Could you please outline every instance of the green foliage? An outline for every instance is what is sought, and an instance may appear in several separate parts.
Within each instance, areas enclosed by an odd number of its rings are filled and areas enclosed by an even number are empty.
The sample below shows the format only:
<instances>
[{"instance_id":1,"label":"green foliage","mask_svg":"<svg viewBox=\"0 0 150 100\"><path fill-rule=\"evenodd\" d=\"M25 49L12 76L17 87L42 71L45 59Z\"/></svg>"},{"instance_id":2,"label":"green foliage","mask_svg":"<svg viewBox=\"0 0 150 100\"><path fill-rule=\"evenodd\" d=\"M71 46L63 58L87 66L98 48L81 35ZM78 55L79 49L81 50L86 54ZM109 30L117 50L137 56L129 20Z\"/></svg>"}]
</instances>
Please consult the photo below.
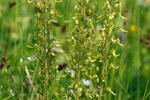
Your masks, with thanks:
<instances>
[{"instance_id":1,"label":"green foliage","mask_svg":"<svg viewBox=\"0 0 150 100\"><path fill-rule=\"evenodd\" d=\"M149 21L150 9L148 1L138 0L81 0L15 0L9 1L0 1L0 77L0 100L14 100L18 99L25 100L141 100L139 99L148 100L149 98L149 74L150 70L149 65L149 49L150 45L148 31L149 33Z\"/></svg>"},{"instance_id":2,"label":"green foliage","mask_svg":"<svg viewBox=\"0 0 150 100\"><path fill-rule=\"evenodd\" d=\"M117 26L116 21L117 17L125 18L121 16L122 3L117 1L107 1L103 2L104 6L100 9L98 9L99 6L97 1L93 0L92 1L88 0L84 0L82 1L78 0L74 2L74 9L72 15L72 19L67 23L72 23L71 31L66 35L68 44L72 45L68 48L67 52L70 52L67 55L68 58L64 57L64 59L68 59L67 65L68 69L66 70L71 70L75 71L73 76L70 76L69 80L72 82L65 89L69 90L70 88L73 92L65 94L64 95L68 96L63 99L72 98L78 100L84 98L93 98L101 100L103 96L103 91L107 91L106 90L116 96L116 94L109 88L105 85L107 75L112 68L117 70L117 67L113 63L113 57L117 57L119 56L116 52L115 48L117 44L122 45L119 40L120 39L115 39L115 32L119 29L125 32L121 26ZM37 1L35 5L38 12L36 13L37 19L37 30L35 33L35 38L38 43L33 45L38 51L37 57L41 65L38 73L40 77L36 79L41 78L41 83L46 83L40 85L41 90L44 90L41 88L45 87L45 96L42 91L39 95L44 95L44 98L47 100L49 96L48 97L47 91L49 94L49 88L54 87L52 84L54 83L57 76L56 68L52 66L56 63L55 59L57 55L53 51L54 43L54 39L51 40L50 38L53 34L52 26L60 26L60 22L58 22L57 17L64 15L59 15L59 11L57 14L57 9L55 9L55 5L59 1ZM96 26L100 23L103 25L102 28L96 31ZM84 80L89 82L88 86L84 86L81 82ZM58 70L62 70L66 66L60 65L59 66ZM101 63L100 65L96 65L96 59L98 59L97 62ZM61 7L62 1L57 4ZM61 92L56 92L61 95ZM32 3L30 0L27 2ZM96 12L102 12L100 13L94 13ZM50 95L54 95L52 92ZM95 38L98 36L100 38ZM46 85L49 84L49 87ZM120 9L119 11L116 9Z\"/></svg>"}]
</instances>

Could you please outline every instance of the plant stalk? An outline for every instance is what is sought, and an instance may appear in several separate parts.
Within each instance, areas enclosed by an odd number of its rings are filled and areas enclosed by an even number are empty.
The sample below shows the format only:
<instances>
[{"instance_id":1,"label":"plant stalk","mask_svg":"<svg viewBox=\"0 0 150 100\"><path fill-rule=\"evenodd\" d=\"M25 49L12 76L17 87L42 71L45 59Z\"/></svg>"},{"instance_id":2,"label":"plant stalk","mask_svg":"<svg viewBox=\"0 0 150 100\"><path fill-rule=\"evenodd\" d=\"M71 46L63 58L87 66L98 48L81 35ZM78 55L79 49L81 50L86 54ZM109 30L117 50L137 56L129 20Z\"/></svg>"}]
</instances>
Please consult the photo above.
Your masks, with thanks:
<instances>
[{"instance_id":1,"label":"plant stalk","mask_svg":"<svg viewBox=\"0 0 150 100\"><path fill-rule=\"evenodd\" d=\"M46 16L47 12L46 14L46 9L45 7L44 16L44 26L45 24L44 29L44 62L45 76L45 100L48 100L47 89L47 29ZM44 4L46 2L45 0Z\"/></svg>"},{"instance_id":2,"label":"plant stalk","mask_svg":"<svg viewBox=\"0 0 150 100\"><path fill-rule=\"evenodd\" d=\"M79 100L79 87L78 89L80 78L80 70L79 65L78 63L77 75L77 83L76 96L76 100Z\"/></svg>"},{"instance_id":3,"label":"plant stalk","mask_svg":"<svg viewBox=\"0 0 150 100\"><path fill-rule=\"evenodd\" d=\"M103 60L104 62L102 68L101 77L101 81L99 95L99 100L104 100L102 99L103 95L103 91L105 79L105 65L107 57L106 51L107 47L107 43L108 41L107 40L108 36L106 36L106 40L104 40L105 42L104 43L103 56L104 57ZM107 34L106 33L106 35L107 35Z\"/></svg>"}]
</instances>

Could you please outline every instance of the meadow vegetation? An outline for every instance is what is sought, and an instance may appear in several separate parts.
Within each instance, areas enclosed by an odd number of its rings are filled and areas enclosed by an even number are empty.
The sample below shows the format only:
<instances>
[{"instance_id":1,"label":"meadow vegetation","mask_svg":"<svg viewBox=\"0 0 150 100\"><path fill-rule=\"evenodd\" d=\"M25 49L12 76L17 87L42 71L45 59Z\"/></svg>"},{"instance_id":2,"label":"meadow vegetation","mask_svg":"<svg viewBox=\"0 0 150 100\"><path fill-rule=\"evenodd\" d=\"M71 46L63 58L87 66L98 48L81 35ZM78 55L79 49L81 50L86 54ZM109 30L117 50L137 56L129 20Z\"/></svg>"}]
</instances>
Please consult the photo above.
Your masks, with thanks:
<instances>
[{"instance_id":1,"label":"meadow vegetation","mask_svg":"<svg viewBox=\"0 0 150 100\"><path fill-rule=\"evenodd\" d=\"M150 82L149 84L150 76L150 33L150 0L1 0L0 3L0 100L150 100Z\"/></svg>"}]
</instances>

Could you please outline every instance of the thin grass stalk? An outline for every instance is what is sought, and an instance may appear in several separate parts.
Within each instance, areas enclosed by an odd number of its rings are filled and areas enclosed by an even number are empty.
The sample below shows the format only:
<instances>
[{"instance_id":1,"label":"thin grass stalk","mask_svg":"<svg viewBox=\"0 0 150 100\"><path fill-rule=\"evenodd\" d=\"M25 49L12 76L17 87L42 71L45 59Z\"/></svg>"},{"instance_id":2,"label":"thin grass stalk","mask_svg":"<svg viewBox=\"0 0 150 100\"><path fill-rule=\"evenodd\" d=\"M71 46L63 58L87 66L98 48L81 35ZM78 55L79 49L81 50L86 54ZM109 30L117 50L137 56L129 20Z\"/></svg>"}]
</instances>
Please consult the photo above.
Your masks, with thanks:
<instances>
[{"instance_id":1,"label":"thin grass stalk","mask_svg":"<svg viewBox=\"0 0 150 100\"><path fill-rule=\"evenodd\" d=\"M47 27L46 18L47 12L45 7L44 16L44 61L45 75L45 100L48 100L47 89ZM43 2L46 3L46 2L47 1ZM46 5L46 4L45 3L45 5Z\"/></svg>"},{"instance_id":2,"label":"thin grass stalk","mask_svg":"<svg viewBox=\"0 0 150 100\"><path fill-rule=\"evenodd\" d=\"M47 87L47 24L46 19L47 13L47 9L45 6L44 15L44 35L43 39L44 43L44 63L45 77L45 100L48 100ZM44 5L46 5L46 0L44 1Z\"/></svg>"}]
</instances>

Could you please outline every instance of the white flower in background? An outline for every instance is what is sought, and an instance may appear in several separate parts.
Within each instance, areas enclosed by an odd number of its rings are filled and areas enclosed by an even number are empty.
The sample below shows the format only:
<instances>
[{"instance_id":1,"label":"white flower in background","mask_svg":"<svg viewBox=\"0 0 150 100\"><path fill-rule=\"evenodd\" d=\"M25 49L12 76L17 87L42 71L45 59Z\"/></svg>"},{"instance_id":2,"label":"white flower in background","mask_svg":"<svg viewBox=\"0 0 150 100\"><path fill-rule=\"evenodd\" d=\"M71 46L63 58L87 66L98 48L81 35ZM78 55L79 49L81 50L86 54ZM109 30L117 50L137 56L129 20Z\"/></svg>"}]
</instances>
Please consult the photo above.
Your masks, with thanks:
<instances>
[{"instance_id":1,"label":"white flower in background","mask_svg":"<svg viewBox=\"0 0 150 100\"><path fill-rule=\"evenodd\" d=\"M13 97L15 95L12 90L13 89L10 89L10 93Z\"/></svg>"},{"instance_id":2,"label":"white flower in background","mask_svg":"<svg viewBox=\"0 0 150 100\"><path fill-rule=\"evenodd\" d=\"M27 57L27 58L29 61L33 61L37 60L37 57L33 57L35 56L31 57Z\"/></svg>"},{"instance_id":3,"label":"white flower in background","mask_svg":"<svg viewBox=\"0 0 150 100\"><path fill-rule=\"evenodd\" d=\"M63 53L64 52L61 48L55 47L53 47L52 50L59 53Z\"/></svg>"},{"instance_id":4,"label":"white flower in background","mask_svg":"<svg viewBox=\"0 0 150 100\"><path fill-rule=\"evenodd\" d=\"M71 91L69 92L74 93L74 90L72 89L69 90Z\"/></svg>"},{"instance_id":5,"label":"white flower in background","mask_svg":"<svg viewBox=\"0 0 150 100\"><path fill-rule=\"evenodd\" d=\"M103 26L101 24L96 26L96 31L97 31L101 30Z\"/></svg>"},{"instance_id":6,"label":"white flower in background","mask_svg":"<svg viewBox=\"0 0 150 100\"><path fill-rule=\"evenodd\" d=\"M64 62L64 58L59 58L55 61L60 62Z\"/></svg>"},{"instance_id":7,"label":"white flower in background","mask_svg":"<svg viewBox=\"0 0 150 100\"><path fill-rule=\"evenodd\" d=\"M138 0L139 5L146 7L149 5L150 5L150 0Z\"/></svg>"},{"instance_id":8,"label":"white flower in background","mask_svg":"<svg viewBox=\"0 0 150 100\"><path fill-rule=\"evenodd\" d=\"M74 75L75 73L75 71L74 70L70 70L71 74Z\"/></svg>"},{"instance_id":9,"label":"white flower in background","mask_svg":"<svg viewBox=\"0 0 150 100\"><path fill-rule=\"evenodd\" d=\"M68 69L70 70L65 70L65 72L70 72L73 76L75 73L75 71L73 70Z\"/></svg>"},{"instance_id":10,"label":"white flower in background","mask_svg":"<svg viewBox=\"0 0 150 100\"><path fill-rule=\"evenodd\" d=\"M54 37L51 33L50 35L50 38L51 40L55 38Z\"/></svg>"},{"instance_id":11,"label":"white flower in background","mask_svg":"<svg viewBox=\"0 0 150 100\"><path fill-rule=\"evenodd\" d=\"M21 64L23 61L23 59L21 57L20 60Z\"/></svg>"},{"instance_id":12,"label":"white flower in background","mask_svg":"<svg viewBox=\"0 0 150 100\"><path fill-rule=\"evenodd\" d=\"M84 85L89 86L90 85L90 81L85 79L82 79L82 83L83 81Z\"/></svg>"}]
</instances>

